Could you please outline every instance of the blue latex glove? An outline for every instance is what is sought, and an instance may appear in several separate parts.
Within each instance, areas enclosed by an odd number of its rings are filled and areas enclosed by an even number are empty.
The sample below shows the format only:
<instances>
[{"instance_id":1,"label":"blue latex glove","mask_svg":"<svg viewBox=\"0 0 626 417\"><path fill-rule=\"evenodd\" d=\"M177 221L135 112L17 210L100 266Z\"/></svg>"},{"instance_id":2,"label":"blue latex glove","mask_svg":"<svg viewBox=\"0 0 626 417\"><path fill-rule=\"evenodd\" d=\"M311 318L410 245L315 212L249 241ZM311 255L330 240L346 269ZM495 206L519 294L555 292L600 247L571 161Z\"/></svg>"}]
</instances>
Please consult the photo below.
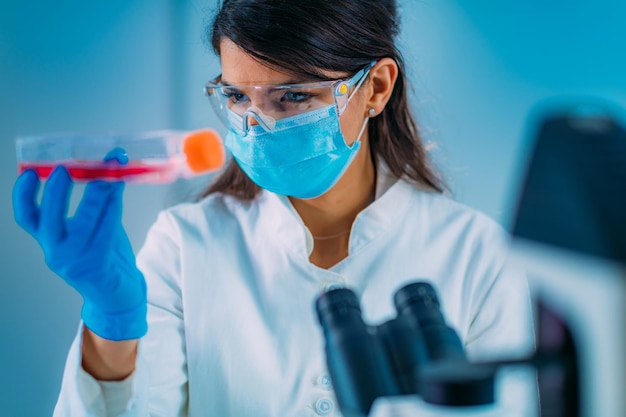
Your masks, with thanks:
<instances>
[{"instance_id":1,"label":"blue latex glove","mask_svg":"<svg viewBox=\"0 0 626 417\"><path fill-rule=\"evenodd\" d=\"M58 166L51 174L45 186L40 206L35 203L40 181L35 171L26 171L18 177L13 190L13 205L16 222L37 240L44 252L47 265L83 296L82 319L87 327L102 338L116 341L140 338L147 333L147 303L145 279L136 266L134 252L121 222L124 182L93 181L87 184L81 201L73 217L66 218L72 181L64 167Z\"/></svg>"}]
</instances>

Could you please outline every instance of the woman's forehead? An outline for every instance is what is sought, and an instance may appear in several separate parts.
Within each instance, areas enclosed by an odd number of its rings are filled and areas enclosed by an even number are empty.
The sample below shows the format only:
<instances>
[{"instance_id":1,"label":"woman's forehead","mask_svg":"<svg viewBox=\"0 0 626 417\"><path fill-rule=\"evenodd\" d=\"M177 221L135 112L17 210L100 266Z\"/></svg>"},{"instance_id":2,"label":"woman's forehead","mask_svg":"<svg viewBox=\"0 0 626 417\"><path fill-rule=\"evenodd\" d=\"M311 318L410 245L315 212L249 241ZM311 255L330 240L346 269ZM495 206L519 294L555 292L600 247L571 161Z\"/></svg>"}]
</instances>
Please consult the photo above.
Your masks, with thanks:
<instances>
[{"instance_id":1,"label":"woman's forehead","mask_svg":"<svg viewBox=\"0 0 626 417\"><path fill-rule=\"evenodd\" d=\"M262 85L293 84L311 81L311 79L305 76L300 76L287 70L283 71L268 66L249 54L229 39L223 39L220 43L220 53L222 69L222 80L225 84L234 85ZM343 78L345 74L338 72L327 73L328 79Z\"/></svg>"}]
</instances>

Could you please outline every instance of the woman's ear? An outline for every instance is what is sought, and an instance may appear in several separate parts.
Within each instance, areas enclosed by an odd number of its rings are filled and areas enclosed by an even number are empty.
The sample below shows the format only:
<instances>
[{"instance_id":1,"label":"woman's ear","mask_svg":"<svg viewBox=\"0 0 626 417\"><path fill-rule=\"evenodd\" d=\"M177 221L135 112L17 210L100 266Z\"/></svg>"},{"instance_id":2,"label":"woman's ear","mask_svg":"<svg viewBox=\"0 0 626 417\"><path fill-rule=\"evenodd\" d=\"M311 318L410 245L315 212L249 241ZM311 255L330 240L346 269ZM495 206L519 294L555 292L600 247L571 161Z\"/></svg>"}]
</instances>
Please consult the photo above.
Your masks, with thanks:
<instances>
[{"instance_id":1,"label":"woman's ear","mask_svg":"<svg viewBox=\"0 0 626 417\"><path fill-rule=\"evenodd\" d=\"M373 113L367 115L373 117L381 113L388 101L392 93L398 74L398 67L395 61L391 58L386 57L379 60L370 71L370 95L367 102L367 109L374 109Z\"/></svg>"}]
</instances>

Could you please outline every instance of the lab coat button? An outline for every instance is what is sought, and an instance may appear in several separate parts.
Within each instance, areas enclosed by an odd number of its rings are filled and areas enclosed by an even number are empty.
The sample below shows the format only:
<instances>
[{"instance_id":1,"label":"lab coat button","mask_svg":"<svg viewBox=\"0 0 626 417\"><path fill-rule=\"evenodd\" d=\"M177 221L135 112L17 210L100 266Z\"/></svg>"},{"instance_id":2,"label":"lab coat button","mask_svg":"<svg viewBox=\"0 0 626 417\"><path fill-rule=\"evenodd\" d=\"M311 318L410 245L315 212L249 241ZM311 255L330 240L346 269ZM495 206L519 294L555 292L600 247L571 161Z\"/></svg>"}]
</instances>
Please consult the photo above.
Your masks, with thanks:
<instances>
[{"instance_id":1,"label":"lab coat button","mask_svg":"<svg viewBox=\"0 0 626 417\"><path fill-rule=\"evenodd\" d=\"M323 398L318 399L315 405L315 409L317 413L321 416L327 416L333 413L334 407L333 401L326 397L321 397Z\"/></svg>"},{"instance_id":2,"label":"lab coat button","mask_svg":"<svg viewBox=\"0 0 626 417\"><path fill-rule=\"evenodd\" d=\"M332 389L332 385L329 374L327 373L322 373L317 379L317 385L321 388L329 391Z\"/></svg>"}]
</instances>

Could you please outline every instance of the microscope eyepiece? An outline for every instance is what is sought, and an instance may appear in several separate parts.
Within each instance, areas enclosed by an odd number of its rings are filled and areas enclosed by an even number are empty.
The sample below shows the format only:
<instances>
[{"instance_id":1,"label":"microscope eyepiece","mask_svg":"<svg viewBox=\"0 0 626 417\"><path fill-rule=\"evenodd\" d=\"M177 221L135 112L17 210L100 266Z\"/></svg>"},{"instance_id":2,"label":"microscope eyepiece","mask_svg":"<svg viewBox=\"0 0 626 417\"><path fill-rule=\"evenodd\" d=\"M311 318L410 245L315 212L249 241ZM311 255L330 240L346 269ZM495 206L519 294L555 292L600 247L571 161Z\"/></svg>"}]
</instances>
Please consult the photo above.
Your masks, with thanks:
<instances>
[{"instance_id":1,"label":"microscope eyepiece","mask_svg":"<svg viewBox=\"0 0 626 417\"><path fill-rule=\"evenodd\" d=\"M327 319L329 315L340 314L352 314L356 313L361 314L360 303L355 293L347 288L338 288L322 293L318 298L316 302L316 309L319 321L323 322Z\"/></svg>"},{"instance_id":2,"label":"microscope eyepiece","mask_svg":"<svg viewBox=\"0 0 626 417\"><path fill-rule=\"evenodd\" d=\"M432 285L426 282L414 282L404 286L397 291L394 296L394 303L398 311L401 311L408 307L417 305L421 305L425 308L434 308L439 309L440 304L436 293Z\"/></svg>"}]
</instances>

